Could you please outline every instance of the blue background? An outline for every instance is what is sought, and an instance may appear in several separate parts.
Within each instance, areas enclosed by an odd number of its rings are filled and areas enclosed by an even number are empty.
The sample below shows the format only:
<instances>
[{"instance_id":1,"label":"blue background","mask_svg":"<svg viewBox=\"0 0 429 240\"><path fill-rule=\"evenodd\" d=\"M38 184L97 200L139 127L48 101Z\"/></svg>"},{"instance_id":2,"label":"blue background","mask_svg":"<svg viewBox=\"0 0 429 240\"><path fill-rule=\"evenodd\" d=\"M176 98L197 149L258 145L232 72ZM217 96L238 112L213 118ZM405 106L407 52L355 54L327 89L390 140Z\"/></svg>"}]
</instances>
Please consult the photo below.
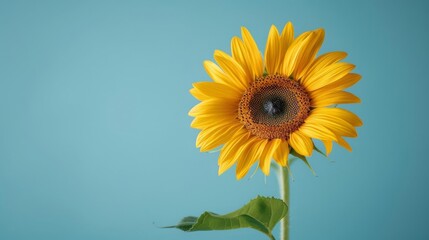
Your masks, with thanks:
<instances>
[{"instance_id":1,"label":"blue background","mask_svg":"<svg viewBox=\"0 0 429 240\"><path fill-rule=\"evenodd\" d=\"M189 127L191 119L186 112L198 102L187 93L193 82L209 79L202 66L202 60L211 59L214 49L229 50L231 36L240 34L240 25L248 27L263 50L271 23L281 28L288 20L293 22L297 33L321 27L325 28L326 36L322 51L344 50L350 54L346 60L357 65L356 71L364 78L350 90L362 98L362 104L349 107L363 118L364 126L358 129L359 137L350 141L354 151L350 153L338 147L334 147L331 162L316 154L309 160L318 174L316 178L301 162L292 167L295 180L291 184L291 239L428 239L429 206L427 139L428 132L427 115L429 18L427 1L293 1L182 1L173 2L141 1L1 1L0 9L0 239L266 239L264 235L249 229L232 231L187 233L158 227L176 223L183 216L201 214L205 209L223 214L239 207L258 194L278 196L275 176L264 177L260 172L236 182L233 169L217 177L217 154L200 153L193 145L198 131Z\"/></svg>"}]
</instances>

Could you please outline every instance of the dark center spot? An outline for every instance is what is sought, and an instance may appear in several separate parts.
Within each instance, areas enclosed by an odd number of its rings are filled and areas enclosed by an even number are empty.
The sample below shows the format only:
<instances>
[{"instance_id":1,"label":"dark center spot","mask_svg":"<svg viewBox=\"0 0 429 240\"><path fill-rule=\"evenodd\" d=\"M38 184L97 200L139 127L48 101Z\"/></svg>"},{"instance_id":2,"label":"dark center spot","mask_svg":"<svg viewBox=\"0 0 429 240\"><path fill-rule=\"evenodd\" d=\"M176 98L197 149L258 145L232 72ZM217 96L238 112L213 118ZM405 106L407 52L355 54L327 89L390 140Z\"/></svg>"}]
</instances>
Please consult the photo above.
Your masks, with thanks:
<instances>
[{"instance_id":1,"label":"dark center spot","mask_svg":"<svg viewBox=\"0 0 429 240\"><path fill-rule=\"evenodd\" d=\"M286 110L286 102L280 97L276 96L272 96L264 101L263 104L263 109L266 114L272 117L275 117L280 116L284 114Z\"/></svg>"}]
</instances>

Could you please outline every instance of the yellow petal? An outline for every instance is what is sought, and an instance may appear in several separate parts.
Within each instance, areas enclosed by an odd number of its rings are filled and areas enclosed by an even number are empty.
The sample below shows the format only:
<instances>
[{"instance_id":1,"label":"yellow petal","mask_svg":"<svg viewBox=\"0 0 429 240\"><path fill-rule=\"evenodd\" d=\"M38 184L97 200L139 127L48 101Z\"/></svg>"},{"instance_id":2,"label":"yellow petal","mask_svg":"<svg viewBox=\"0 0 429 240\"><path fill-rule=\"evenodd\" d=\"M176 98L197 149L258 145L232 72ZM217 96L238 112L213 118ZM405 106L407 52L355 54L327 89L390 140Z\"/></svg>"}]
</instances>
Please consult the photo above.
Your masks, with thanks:
<instances>
[{"instance_id":1,"label":"yellow petal","mask_svg":"<svg viewBox=\"0 0 429 240\"><path fill-rule=\"evenodd\" d=\"M319 29L314 31L314 36L310 41L308 45L302 52L302 57L300 61L297 65L295 70L294 75L296 79L300 79L303 75L304 70L314 59L323 42L325 33L323 29Z\"/></svg>"},{"instance_id":2,"label":"yellow petal","mask_svg":"<svg viewBox=\"0 0 429 240\"><path fill-rule=\"evenodd\" d=\"M209 99L210 99L210 97L200 92L198 89L193 88L189 90L190 94L193 96L198 100L203 101Z\"/></svg>"},{"instance_id":3,"label":"yellow petal","mask_svg":"<svg viewBox=\"0 0 429 240\"><path fill-rule=\"evenodd\" d=\"M210 128L206 130L201 130L200 134L204 131L204 135L200 138L199 134L197 138L197 147L200 147L200 151L203 152L210 151L223 144L230 140L234 133L238 131L239 129L243 127L242 124L238 123L239 124L229 125L224 126L221 128Z\"/></svg>"},{"instance_id":4,"label":"yellow petal","mask_svg":"<svg viewBox=\"0 0 429 240\"><path fill-rule=\"evenodd\" d=\"M362 77L358 74L352 73L348 73L348 74L341 78L327 85L312 92L312 94L317 95L323 95L337 91L340 91L350 87L357 83L361 78Z\"/></svg>"},{"instance_id":5,"label":"yellow petal","mask_svg":"<svg viewBox=\"0 0 429 240\"><path fill-rule=\"evenodd\" d=\"M350 87L357 83L361 78L362 77L358 74L354 73L350 73L345 76L334 82L328 85L329 87L334 88L338 90L342 90Z\"/></svg>"},{"instance_id":6,"label":"yellow petal","mask_svg":"<svg viewBox=\"0 0 429 240\"><path fill-rule=\"evenodd\" d=\"M197 93L207 97L204 100L212 98L225 98L238 101L237 102L237 103L240 101L242 94L229 86L224 84L213 82L198 82L193 84L194 88L195 89L193 93Z\"/></svg>"},{"instance_id":7,"label":"yellow petal","mask_svg":"<svg viewBox=\"0 0 429 240\"><path fill-rule=\"evenodd\" d=\"M242 91L246 90L250 81L249 77L248 77L243 69L240 64L227 54L219 50L215 50L214 57L216 61L228 77L229 81L234 82L235 85L239 86Z\"/></svg>"},{"instance_id":8,"label":"yellow petal","mask_svg":"<svg viewBox=\"0 0 429 240\"><path fill-rule=\"evenodd\" d=\"M232 81L231 80L224 72L220 67L213 62L207 60L203 62L204 67L207 73L214 82L221 83L229 86L239 92L244 92L240 85L236 85L239 83Z\"/></svg>"},{"instance_id":9,"label":"yellow petal","mask_svg":"<svg viewBox=\"0 0 429 240\"><path fill-rule=\"evenodd\" d=\"M241 128L243 129L238 130L231 138L231 140L226 143L225 144L222 148L219 156L218 163L219 167L218 174L220 175L222 174L232 166L237 160L236 156L239 149L247 142L249 137L249 133L247 129Z\"/></svg>"},{"instance_id":10,"label":"yellow petal","mask_svg":"<svg viewBox=\"0 0 429 240\"><path fill-rule=\"evenodd\" d=\"M197 148L201 147L201 146L207 138L215 134L217 134L221 131L225 131L232 125L223 123L224 124L218 125L214 125L208 128L202 129L198 135L196 141L196 146Z\"/></svg>"},{"instance_id":11,"label":"yellow petal","mask_svg":"<svg viewBox=\"0 0 429 240\"><path fill-rule=\"evenodd\" d=\"M281 70L283 67L283 61L288 48L289 48L292 43L294 40L294 31L293 26L291 22L288 22L284 27L281 34L280 38L279 47L279 60L278 71L282 71Z\"/></svg>"},{"instance_id":12,"label":"yellow petal","mask_svg":"<svg viewBox=\"0 0 429 240\"><path fill-rule=\"evenodd\" d=\"M340 108L317 108L312 111L312 112L316 114L318 116L325 116L336 119L340 120L344 120L351 124L353 126L361 126L363 125L362 121L358 116L351 112L347 110Z\"/></svg>"},{"instance_id":13,"label":"yellow petal","mask_svg":"<svg viewBox=\"0 0 429 240\"><path fill-rule=\"evenodd\" d=\"M312 117L317 121L319 125L322 125L330 130L338 136L357 137L357 133L355 127L345 120L341 119L331 116L324 115L320 115L313 113L312 112Z\"/></svg>"},{"instance_id":14,"label":"yellow petal","mask_svg":"<svg viewBox=\"0 0 429 240\"><path fill-rule=\"evenodd\" d=\"M304 156L311 156L313 148L313 143L310 138L306 136L298 131L296 131L291 134L289 139L289 143L294 150L298 153Z\"/></svg>"},{"instance_id":15,"label":"yellow petal","mask_svg":"<svg viewBox=\"0 0 429 240\"><path fill-rule=\"evenodd\" d=\"M326 156L329 156L330 152L331 154L332 148L333 146L332 141L328 140L322 140L323 143L325 147L326 152Z\"/></svg>"},{"instance_id":16,"label":"yellow petal","mask_svg":"<svg viewBox=\"0 0 429 240\"><path fill-rule=\"evenodd\" d=\"M340 91L338 92L333 92L325 95L311 96L312 97L311 102L311 106L314 107L324 107L339 104L344 104L359 103L361 102L359 98L353 94L348 92Z\"/></svg>"},{"instance_id":17,"label":"yellow petal","mask_svg":"<svg viewBox=\"0 0 429 240\"><path fill-rule=\"evenodd\" d=\"M277 149L274 154L274 158L277 163L284 167L288 165L288 164L289 146L287 142L288 141L282 141L278 148Z\"/></svg>"},{"instance_id":18,"label":"yellow petal","mask_svg":"<svg viewBox=\"0 0 429 240\"><path fill-rule=\"evenodd\" d=\"M302 72L301 82L306 85L310 84L309 83L309 77L316 74L322 69L345 58L347 55L347 53L338 51L334 52L331 52L321 55L315 59L312 63L307 65L307 66Z\"/></svg>"},{"instance_id":19,"label":"yellow petal","mask_svg":"<svg viewBox=\"0 0 429 240\"><path fill-rule=\"evenodd\" d=\"M273 157L274 153L277 149L281 142L281 139L272 139L274 140L269 140L266 145L264 151L261 156L260 159L259 166L264 174L268 176L270 173L270 168L271 160Z\"/></svg>"},{"instance_id":20,"label":"yellow petal","mask_svg":"<svg viewBox=\"0 0 429 240\"><path fill-rule=\"evenodd\" d=\"M311 138L315 138L321 140L337 140L336 135L331 131L327 128L321 125L322 124L317 124L317 121L310 121L310 117L306 119L308 120L304 123L300 126L299 131L305 135Z\"/></svg>"},{"instance_id":21,"label":"yellow petal","mask_svg":"<svg viewBox=\"0 0 429 240\"><path fill-rule=\"evenodd\" d=\"M295 39L287 50L283 61L283 65L280 73L288 77L292 76L293 78L292 74L296 71L298 65L303 57L304 52L305 48L307 48L313 38L315 34L314 32L307 32L302 34L296 39Z\"/></svg>"},{"instance_id":22,"label":"yellow petal","mask_svg":"<svg viewBox=\"0 0 429 240\"><path fill-rule=\"evenodd\" d=\"M343 139L345 138L339 137L338 144L346 149L351 152L352 150L352 149L348 142Z\"/></svg>"},{"instance_id":23,"label":"yellow petal","mask_svg":"<svg viewBox=\"0 0 429 240\"><path fill-rule=\"evenodd\" d=\"M280 44L286 48L283 48L282 46L283 53L286 53L286 49L290 46L294 39L294 31L293 26L291 22L288 22L284 27L281 34L280 39Z\"/></svg>"},{"instance_id":24,"label":"yellow petal","mask_svg":"<svg viewBox=\"0 0 429 240\"><path fill-rule=\"evenodd\" d=\"M206 114L204 115L199 115L195 117L191 123L191 127L194 128L199 129L203 129L214 126L223 124L224 123L234 124L237 120L235 116L233 115L222 115L210 114Z\"/></svg>"},{"instance_id":25,"label":"yellow petal","mask_svg":"<svg viewBox=\"0 0 429 240\"><path fill-rule=\"evenodd\" d=\"M270 29L266 45L265 52L264 57L265 55L265 63L268 74L275 74L279 72L278 68L280 60L280 39L279 34L277 29L273 24Z\"/></svg>"},{"instance_id":26,"label":"yellow petal","mask_svg":"<svg viewBox=\"0 0 429 240\"><path fill-rule=\"evenodd\" d=\"M242 27L241 30L243 41L247 48L250 53L252 61L252 67L254 75L253 78L259 77L263 75L263 66L262 57L256 43L248 30L244 27Z\"/></svg>"},{"instance_id":27,"label":"yellow petal","mask_svg":"<svg viewBox=\"0 0 429 240\"><path fill-rule=\"evenodd\" d=\"M339 63L335 63L320 69L321 70L316 71L312 74L308 76L305 83L303 83L305 87L308 91L314 91L331 83L334 82L348 74L349 72L353 70L355 66L352 64L340 62Z\"/></svg>"},{"instance_id":28,"label":"yellow petal","mask_svg":"<svg viewBox=\"0 0 429 240\"><path fill-rule=\"evenodd\" d=\"M248 49L244 43L241 39L237 37L233 37L231 41L231 46L232 56L241 66L246 73L247 77L248 75L248 80L253 80L254 76L254 72L251 53L248 50Z\"/></svg>"},{"instance_id":29,"label":"yellow petal","mask_svg":"<svg viewBox=\"0 0 429 240\"><path fill-rule=\"evenodd\" d=\"M195 117L195 116L207 114L226 115L236 115L237 113L238 106L233 104L229 101L224 99L209 99L198 104L191 109L188 114Z\"/></svg>"},{"instance_id":30,"label":"yellow petal","mask_svg":"<svg viewBox=\"0 0 429 240\"><path fill-rule=\"evenodd\" d=\"M236 173L236 177L238 180L243 178L247 173L252 165L258 160L264 148L263 144L266 143L263 139L261 139L254 137L244 146L243 145L243 150L240 155L237 155L238 163L237 162Z\"/></svg>"}]
</instances>

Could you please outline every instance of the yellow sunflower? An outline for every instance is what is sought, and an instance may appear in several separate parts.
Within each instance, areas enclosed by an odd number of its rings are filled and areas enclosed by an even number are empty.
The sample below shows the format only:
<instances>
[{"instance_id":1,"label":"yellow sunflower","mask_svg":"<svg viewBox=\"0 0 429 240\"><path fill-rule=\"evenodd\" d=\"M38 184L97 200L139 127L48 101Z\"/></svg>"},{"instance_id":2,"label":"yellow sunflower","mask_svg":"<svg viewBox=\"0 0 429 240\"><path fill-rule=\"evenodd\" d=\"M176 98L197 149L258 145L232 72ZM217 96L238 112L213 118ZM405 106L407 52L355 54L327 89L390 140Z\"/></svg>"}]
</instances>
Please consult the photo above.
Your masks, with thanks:
<instances>
[{"instance_id":1,"label":"yellow sunflower","mask_svg":"<svg viewBox=\"0 0 429 240\"><path fill-rule=\"evenodd\" d=\"M201 102L190 110L189 115L195 117L190 126L201 130L196 140L196 145L203 152L212 150L222 145L218 161L220 175L236 163L236 176L238 180L245 176L253 164L257 163L264 174L269 175L271 158L282 166L288 167L288 154L293 153L304 158L310 156L315 148L314 139L321 140L325 146L327 156L331 151L333 141L351 151L351 147L343 137L357 137L356 127L361 126L363 122L352 112L335 106L339 104L359 103L361 99L344 90L360 80L360 75L351 72L355 66L349 63L339 62L348 55L344 52L331 52L315 57L324 40L324 29L319 29L306 32L295 38L292 24L288 22L280 33L274 25L270 29L263 57L249 31L245 27L241 29L242 38L233 37L231 43L231 56L219 50L214 51L215 63L211 61L204 61L205 70L213 81L194 83L190 93Z\"/></svg>"}]
</instances>

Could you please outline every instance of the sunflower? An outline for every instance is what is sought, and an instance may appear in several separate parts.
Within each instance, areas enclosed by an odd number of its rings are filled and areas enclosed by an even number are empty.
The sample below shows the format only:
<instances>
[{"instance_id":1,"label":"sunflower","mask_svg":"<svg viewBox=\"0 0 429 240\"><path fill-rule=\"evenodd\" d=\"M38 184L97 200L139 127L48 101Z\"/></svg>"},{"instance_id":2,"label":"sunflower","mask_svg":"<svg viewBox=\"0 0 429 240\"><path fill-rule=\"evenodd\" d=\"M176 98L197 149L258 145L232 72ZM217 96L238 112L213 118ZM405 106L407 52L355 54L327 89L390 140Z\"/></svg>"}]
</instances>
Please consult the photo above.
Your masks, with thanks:
<instances>
[{"instance_id":1,"label":"sunflower","mask_svg":"<svg viewBox=\"0 0 429 240\"><path fill-rule=\"evenodd\" d=\"M201 130L196 140L196 145L203 152L221 148L218 162L220 175L236 163L236 179L242 179L256 162L265 175L269 175L272 158L281 166L288 167L289 161L287 156L291 153L303 159L312 155L313 150L318 150L314 144L314 140L320 140L324 145L328 156L334 142L351 151L351 147L343 137L357 137L356 127L361 126L362 122L359 117L347 110L337 107L338 104L360 103L360 99L351 93L343 91L360 80L360 75L351 72L355 66L349 63L339 62L348 55L344 52L331 52L315 57L322 44L325 34L323 28L306 32L295 38L292 24L288 22L280 34L276 26L271 26L266 44L264 58L249 31L242 26L241 30L242 38L233 37L231 43L231 55L219 50L214 51L215 63L211 61L204 61L204 68L213 81L194 83L190 93L201 102L190 110L189 115L195 117L190 126Z\"/></svg>"}]
</instances>

